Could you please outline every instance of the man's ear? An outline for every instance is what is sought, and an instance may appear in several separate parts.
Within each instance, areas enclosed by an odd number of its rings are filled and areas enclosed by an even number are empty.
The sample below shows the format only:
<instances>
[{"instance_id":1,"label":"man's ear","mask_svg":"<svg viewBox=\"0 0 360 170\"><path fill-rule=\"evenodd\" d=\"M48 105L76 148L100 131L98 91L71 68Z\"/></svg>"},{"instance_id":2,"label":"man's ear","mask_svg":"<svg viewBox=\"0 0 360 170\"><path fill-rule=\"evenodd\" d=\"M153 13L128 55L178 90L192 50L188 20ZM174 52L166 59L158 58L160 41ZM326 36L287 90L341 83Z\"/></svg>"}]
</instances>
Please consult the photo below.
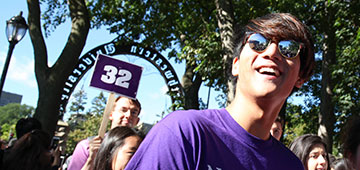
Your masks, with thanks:
<instances>
[{"instance_id":1,"label":"man's ear","mask_svg":"<svg viewBox=\"0 0 360 170\"><path fill-rule=\"evenodd\" d=\"M301 88L301 87L305 82L305 80L299 77L297 81L295 83L295 87L297 88Z\"/></svg>"},{"instance_id":2,"label":"man's ear","mask_svg":"<svg viewBox=\"0 0 360 170\"><path fill-rule=\"evenodd\" d=\"M238 76L239 72L239 59L240 58L236 57L233 59L232 66L232 75L234 76Z\"/></svg>"}]
</instances>

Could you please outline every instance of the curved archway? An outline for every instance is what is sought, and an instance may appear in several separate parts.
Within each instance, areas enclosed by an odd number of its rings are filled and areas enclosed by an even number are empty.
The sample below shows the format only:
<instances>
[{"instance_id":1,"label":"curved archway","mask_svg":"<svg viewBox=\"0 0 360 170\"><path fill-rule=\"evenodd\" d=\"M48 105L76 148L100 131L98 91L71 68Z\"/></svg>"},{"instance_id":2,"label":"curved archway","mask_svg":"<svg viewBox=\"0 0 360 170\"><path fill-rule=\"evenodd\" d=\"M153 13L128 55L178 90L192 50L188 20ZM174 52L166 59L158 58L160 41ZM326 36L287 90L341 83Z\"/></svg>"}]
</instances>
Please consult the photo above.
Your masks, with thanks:
<instances>
[{"instance_id":1,"label":"curved archway","mask_svg":"<svg viewBox=\"0 0 360 170\"><path fill-rule=\"evenodd\" d=\"M67 79L64 85L63 91L61 97L60 109L59 109L61 113L64 113L69 99L73 91L80 80L85 74L95 63L96 58L98 54L103 54L111 56L125 54L137 56L146 60L156 67L164 79L168 87L170 93L172 94L171 97L172 103L177 99L175 98L183 97L184 93L182 87L175 71L169 62L165 57L155 50L149 47L145 47L138 43L123 44L115 39L111 42L100 45L87 52L87 53L80 57L77 64L72 73Z\"/></svg>"}]
</instances>

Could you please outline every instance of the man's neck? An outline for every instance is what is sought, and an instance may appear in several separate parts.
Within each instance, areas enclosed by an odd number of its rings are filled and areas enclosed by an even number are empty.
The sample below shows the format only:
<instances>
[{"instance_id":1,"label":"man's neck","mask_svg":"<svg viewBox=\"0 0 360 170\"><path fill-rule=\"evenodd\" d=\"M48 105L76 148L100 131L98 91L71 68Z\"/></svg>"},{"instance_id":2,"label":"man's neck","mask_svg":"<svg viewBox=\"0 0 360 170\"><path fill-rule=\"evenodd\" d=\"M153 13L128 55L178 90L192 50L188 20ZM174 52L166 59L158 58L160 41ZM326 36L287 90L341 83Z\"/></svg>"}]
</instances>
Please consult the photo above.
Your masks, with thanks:
<instances>
[{"instance_id":1,"label":"man's neck","mask_svg":"<svg viewBox=\"0 0 360 170\"><path fill-rule=\"evenodd\" d=\"M250 100L247 98L237 96L232 102L226 109L237 123L248 132L255 136L259 137L261 139L265 140L269 139L270 135L270 131L272 124L276 118L285 100L280 102L275 100L266 100L264 99Z\"/></svg>"}]
</instances>

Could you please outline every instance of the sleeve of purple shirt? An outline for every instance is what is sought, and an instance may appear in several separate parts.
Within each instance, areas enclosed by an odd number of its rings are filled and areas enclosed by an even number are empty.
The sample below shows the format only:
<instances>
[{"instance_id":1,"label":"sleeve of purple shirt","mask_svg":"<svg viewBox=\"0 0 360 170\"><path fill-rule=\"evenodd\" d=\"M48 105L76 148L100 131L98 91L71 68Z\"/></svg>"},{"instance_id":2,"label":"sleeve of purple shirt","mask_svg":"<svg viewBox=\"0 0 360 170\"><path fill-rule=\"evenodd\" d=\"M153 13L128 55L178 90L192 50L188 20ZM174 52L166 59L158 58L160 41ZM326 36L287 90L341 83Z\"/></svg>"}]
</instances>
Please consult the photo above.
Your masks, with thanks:
<instances>
[{"instance_id":1,"label":"sleeve of purple shirt","mask_svg":"<svg viewBox=\"0 0 360 170\"><path fill-rule=\"evenodd\" d=\"M133 170L140 169L138 170L149 169L167 170L172 169L182 169L180 170L193 169L193 164L193 155L187 153L192 152L189 146L181 136L178 132L174 132L174 129L170 129L165 125L160 123L155 126L147 135L137 151L125 168L125 170Z\"/></svg>"},{"instance_id":2,"label":"sleeve of purple shirt","mask_svg":"<svg viewBox=\"0 0 360 170\"><path fill-rule=\"evenodd\" d=\"M81 169L84 165L86 162L89 155L89 150L88 152L89 144L89 140L87 139L83 139L85 140L80 141L77 145L72 155L72 157L69 165L68 170L81 170Z\"/></svg>"}]
</instances>

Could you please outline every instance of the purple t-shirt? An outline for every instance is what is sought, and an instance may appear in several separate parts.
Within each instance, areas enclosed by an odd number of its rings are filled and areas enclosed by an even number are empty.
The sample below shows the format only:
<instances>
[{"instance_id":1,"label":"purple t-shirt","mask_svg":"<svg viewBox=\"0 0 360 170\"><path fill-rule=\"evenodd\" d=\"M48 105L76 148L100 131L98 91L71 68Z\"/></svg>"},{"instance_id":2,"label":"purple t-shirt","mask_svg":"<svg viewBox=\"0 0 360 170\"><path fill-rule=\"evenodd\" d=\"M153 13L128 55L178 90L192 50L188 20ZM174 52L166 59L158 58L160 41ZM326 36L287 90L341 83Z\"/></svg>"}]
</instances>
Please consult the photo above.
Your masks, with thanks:
<instances>
[{"instance_id":1,"label":"purple t-shirt","mask_svg":"<svg viewBox=\"0 0 360 170\"><path fill-rule=\"evenodd\" d=\"M69 166L68 165L68 170L81 170L81 169L85 164L88 158L89 154L89 138L88 138L81 141L77 144L75 149L72 155Z\"/></svg>"},{"instance_id":2,"label":"purple t-shirt","mask_svg":"<svg viewBox=\"0 0 360 170\"><path fill-rule=\"evenodd\" d=\"M242 128L230 115L224 108L217 110L203 110L199 111L195 110L181 111L173 112L153 127L140 146L126 167L127 170L142 169L157 169L172 170L176 169L185 170L231 170L235 169L240 170L304 170L302 163L293 153L277 140L272 137L265 141L252 135Z\"/></svg>"}]
</instances>

